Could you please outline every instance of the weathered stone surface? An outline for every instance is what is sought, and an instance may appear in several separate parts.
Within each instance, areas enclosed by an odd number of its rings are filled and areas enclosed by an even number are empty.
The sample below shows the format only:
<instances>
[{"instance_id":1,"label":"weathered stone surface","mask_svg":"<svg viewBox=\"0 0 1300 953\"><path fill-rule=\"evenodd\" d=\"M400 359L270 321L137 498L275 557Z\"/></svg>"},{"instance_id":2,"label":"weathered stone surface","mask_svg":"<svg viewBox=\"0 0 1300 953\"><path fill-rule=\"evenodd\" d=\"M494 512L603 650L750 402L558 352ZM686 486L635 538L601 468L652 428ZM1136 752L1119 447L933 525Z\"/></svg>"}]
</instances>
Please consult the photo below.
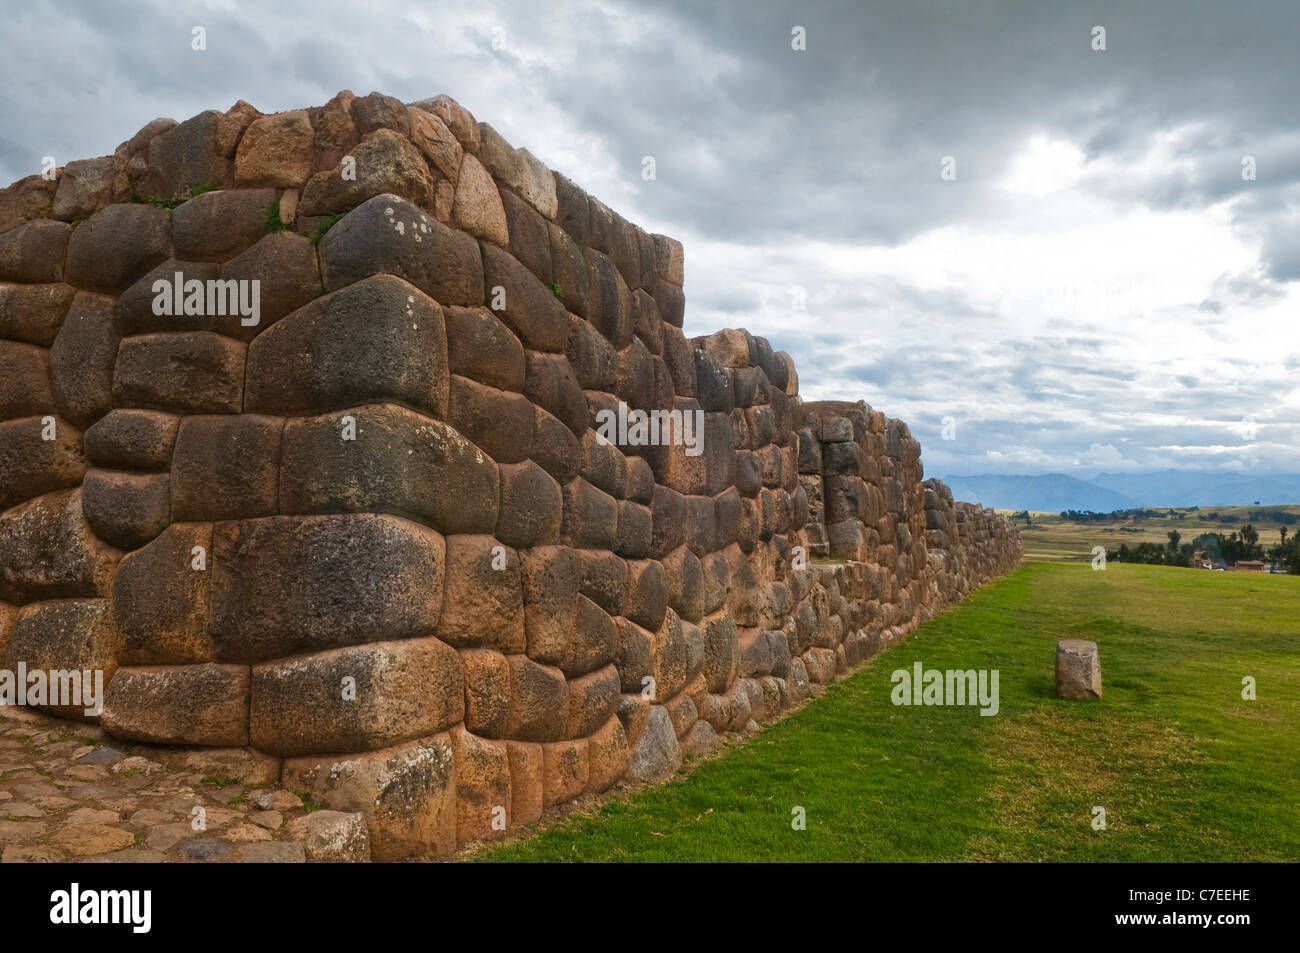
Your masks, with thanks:
<instances>
[{"instance_id":1,"label":"weathered stone surface","mask_svg":"<svg viewBox=\"0 0 1300 953\"><path fill-rule=\"evenodd\" d=\"M447 420L458 432L471 440L494 460L503 464L520 462L527 458L533 441L535 417L534 407L524 395L483 385L455 374L451 379Z\"/></svg>"},{"instance_id":2,"label":"weathered stone surface","mask_svg":"<svg viewBox=\"0 0 1300 953\"><path fill-rule=\"evenodd\" d=\"M375 750L444 731L464 719L464 679L456 650L436 638L426 637L348 647L255 665L252 670L251 699L251 743L256 749L283 756Z\"/></svg>"},{"instance_id":3,"label":"weathered stone surface","mask_svg":"<svg viewBox=\"0 0 1300 953\"><path fill-rule=\"evenodd\" d=\"M73 231L67 243L66 281L77 287L112 294L119 293L145 273L168 257L172 237L171 214L167 209L146 205L116 204L100 210Z\"/></svg>"},{"instance_id":4,"label":"weathered stone surface","mask_svg":"<svg viewBox=\"0 0 1300 953\"><path fill-rule=\"evenodd\" d=\"M171 460L172 450L181 417L176 415L146 410L118 409L110 412L87 430L84 436L85 453L90 462L96 465L120 469L153 471L167 468Z\"/></svg>"},{"instance_id":5,"label":"weathered stone surface","mask_svg":"<svg viewBox=\"0 0 1300 953\"><path fill-rule=\"evenodd\" d=\"M369 835L363 814L324 810L320 810L292 819L285 828L290 837L302 842L308 863L365 863L371 860Z\"/></svg>"},{"instance_id":6,"label":"weathered stone surface","mask_svg":"<svg viewBox=\"0 0 1300 953\"><path fill-rule=\"evenodd\" d=\"M239 144L235 160L235 181L238 186L267 186L281 188L299 188L305 184L312 170L314 136L307 110L295 110L258 118L250 124Z\"/></svg>"},{"instance_id":7,"label":"weathered stone surface","mask_svg":"<svg viewBox=\"0 0 1300 953\"><path fill-rule=\"evenodd\" d=\"M119 406L184 413L237 413L242 409L246 345L211 332L149 334L124 338L119 345L113 375L113 402Z\"/></svg>"},{"instance_id":8,"label":"weathered stone surface","mask_svg":"<svg viewBox=\"0 0 1300 953\"><path fill-rule=\"evenodd\" d=\"M205 193L178 206L172 214L172 238L175 257L184 260L225 260L233 257L255 243L265 234L269 207L276 199L275 189L257 189L219 190Z\"/></svg>"},{"instance_id":9,"label":"weathered stone surface","mask_svg":"<svg viewBox=\"0 0 1300 953\"><path fill-rule=\"evenodd\" d=\"M137 474L91 468L85 475L82 486L82 508L87 523L96 536L110 545L125 550L139 548L162 532L171 520L171 488L169 474Z\"/></svg>"},{"instance_id":10,"label":"weathered stone surface","mask_svg":"<svg viewBox=\"0 0 1300 953\"><path fill-rule=\"evenodd\" d=\"M421 153L405 136L388 129L377 129L364 137L353 151L355 178L344 178L342 167L316 173L308 180L302 194L299 213L303 215L322 215L347 211L378 195L397 196L423 208L432 208L434 195L433 179Z\"/></svg>"},{"instance_id":11,"label":"weathered stone surface","mask_svg":"<svg viewBox=\"0 0 1300 953\"><path fill-rule=\"evenodd\" d=\"M0 281L8 281L28 283L58 282L64 278L64 266L73 232L72 228L65 223L41 219L23 224L0 233ZM70 284L82 284L69 278Z\"/></svg>"},{"instance_id":12,"label":"weathered stone surface","mask_svg":"<svg viewBox=\"0 0 1300 953\"><path fill-rule=\"evenodd\" d=\"M483 250L484 279L489 307L516 333L525 347L537 351L556 353L563 351L568 335L568 321L564 306L546 286L509 252L494 246L485 246Z\"/></svg>"},{"instance_id":13,"label":"weathered stone surface","mask_svg":"<svg viewBox=\"0 0 1300 953\"><path fill-rule=\"evenodd\" d=\"M500 466L500 505L495 536L506 545L521 548L553 544L559 541L563 512L563 498L559 484L532 460L518 464Z\"/></svg>"},{"instance_id":14,"label":"weathered stone surface","mask_svg":"<svg viewBox=\"0 0 1300 953\"><path fill-rule=\"evenodd\" d=\"M589 780L589 747L586 739L572 741L565 741L543 744L543 794L545 806L552 807L578 796L585 790Z\"/></svg>"},{"instance_id":15,"label":"weathered stone surface","mask_svg":"<svg viewBox=\"0 0 1300 953\"><path fill-rule=\"evenodd\" d=\"M583 549L611 549L616 541L617 523L617 505L614 498L579 477L563 487L563 518L561 530L561 537L564 544Z\"/></svg>"},{"instance_id":16,"label":"weathered stone surface","mask_svg":"<svg viewBox=\"0 0 1300 953\"><path fill-rule=\"evenodd\" d=\"M97 540L90 532L82 514L80 489L46 494L0 514L0 600L17 604L37 601L109 595L114 568L121 554Z\"/></svg>"},{"instance_id":17,"label":"weathered stone surface","mask_svg":"<svg viewBox=\"0 0 1300 953\"><path fill-rule=\"evenodd\" d=\"M543 750L541 744L510 741L507 745L511 782L511 807L509 821L512 826L529 825L540 819L543 811L543 781L544 761Z\"/></svg>"},{"instance_id":18,"label":"weathered stone surface","mask_svg":"<svg viewBox=\"0 0 1300 953\"><path fill-rule=\"evenodd\" d=\"M180 521L236 519L275 515L278 511L278 486L281 436L285 423L283 419L252 414L237 415L189 416L182 419L176 440L171 475L171 518Z\"/></svg>"},{"instance_id":19,"label":"weathered stone surface","mask_svg":"<svg viewBox=\"0 0 1300 953\"><path fill-rule=\"evenodd\" d=\"M485 647L508 653L524 653L526 647L521 570L517 553L488 535L452 535L447 537L447 568L444 581L445 599L438 630L439 637L456 647Z\"/></svg>"},{"instance_id":20,"label":"weathered stone surface","mask_svg":"<svg viewBox=\"0 0 1300 953\"><path fill-rule=\"evenodd\" d=\"M1072 700L1096 700L1102 696L1102 679L1097 644L1091 641L1074 639L1064 639L1057 642L1055 668L1057 697Z\"/></svg>"},{"instance_id":21,"label":"weathered stone surface","mask_svg":"<svg viewBox=\"0 0 1300 953\"><path fill-rule=\"evenodd\" d=\"M48 351L44 348L12 341L0 340L0 420L47 414L54 409L55 400L51 385Z\"/></svg>"},{"instance_id":22,"label":"weathered stone surface","mask_svg":"<svg viewBox=\"0 0 1300 953\"><path fill-rule=\"evenodd\" d=\"M509 250L536 278L549 285L552 280L551 239L547 221L524 199L512 192L503 189L499 196L508 232Z\"/></svg>"},{"instance_id":23,"label":"weathered stone surface","mask_svg":"<svg viewBox=\"0 0 1300 953\"><path fill-rule=\"evenodd\" d=\"M218 661L250 662L359 643L423 637L436 630L441 607L446 547L439 533L394 516L357 514L340 516L286 517L218 523L214 527L210 565L212 617L211 632Z\"/></svg>"},{"instance_id":24,"label":"weathered stone surface","mask_svg":"<svg viewBox=\"0 0 1300 953\"><path fill-rule=\"evenodd\" d=\"M511 699L510 690L510 666L505 656L496 650L471 648L459 651L464 676L465 694L465 727L478 736L489 738L505 738L508 730Z\"/></svg>"},{"instance_id":25,"label":"weathered stone surface","mask_svg":"<svg viewBox=\"0 0 1300 953\"><path fill-rule=\"evenodd\" d=\"M649 718L638 739L631 749L627 775L630 780L643 782L663 779L671 775L682 765L682 752L667 711L661 705L653 705L650 710Z\"/></svg>"},{"instance_id":26,"label":"weathered stone surface","mask_svg":"<svg viewBox=\"0 0 1300 953\"><path fill-rule=\"evenodd\" d=\"M10 637L5 668L15 672L20 662L30 671L103 671L103 685L110 685L117 666L118 640L108 599L59 599L25 606L16 615ZM45 710L63 717L81 720L97 718L99 713L86 714L92 700L83 694L80 704L42 706ZM84 680L77 676L71 683L84 690Z\"/></svg>"},{"instance_id":27,"label":"weathered stone surface","mask_svg":"<svg viewBox=\"0 0 1300 953\"><path fill-rule=\"evenodd\" d=\"M101 724L117 737L152 743L240 747L248 744L248 713L249 671L246 666L201 664L195 665L118 669L107 688Z\"/></svg>"},{"instance_id":28,"label":"weathered stone surface","mask_svg":"<svg viewBox=\"0 0 1300 953\"><path fill-rule=\"evenodd\" d=\"M442 120L453 133L464 149L472 153L477 153L480 145L480 131L476 120L470 112L449 96L444 94L414 103L410 105L430 113Z\"/></svg>"},{"instance_id":29,"label":"weathered stone surface","mask_svg":"<svg viewBox=\"0 0 1300 953\"><path fill-rule=\"evenodd\" d=\"M568 484L577 476L581 459L581 445L571 429L547 411L535 407L534 441L529 456L562 485Z\"/></svg>"},{"instance_id":30,"label":"weathered stone surface","mask_svg":"<svg viewBox=\"0 0 1300 953\"><path fill-rule=\"evenodd\" d=\"M20 284L0 282L0 337L48 348L55 340L64 317L76 293L72 286L60 283Z\"/></svg>"},{"instance_id":31,"label":"weathered stone surface","mask_svg":"<svg viewBox=\"0 0 1300 953\"><path fill-rule=\"evenodd\" d=\"M558 213L558 202L554 176L546 166L526 149L519 149L517 153L520 173L520 192L526 200L546 218L553 219Z\"/></svg>"},{"instance_id":32,"label":"weathered stone surface","mask_svg":"<svg viewBox=\"0 0 1300 953\"><path fill-rule=\"evenodd\" d=\"M569 681L567 685L568 703L567 737L571 739L584 738L594 734L615 714L620 690L620 679L617 669L611 664L596 671Z\"/></svg>"},{"instance_id":33,"label":"weathered stone surface","mask_svg":"<svg viewBox=\"0 0 1300 953\"><path fill-rule=\"evenodd\" d=\"M619 351L631 342L633 331L632 297L625 281L609 257L589 247L585 252L588 270L588 319Z\"/></svg>"},{"instance_id":34,"label":"weathered stone surface","mask_svg":"<svg viewBox=\"0 0 1300 953\"><path fill-rule=\"evenodd\" d=\"M491 387L522 393L525 379L525 363L523 347L509 328L487 308L447 307L444 311L449 362L452 372Z\"/></svg>"},{"instance_id":35,"label":"weathered stone surface","mask_svg":"<svg viewBox=\"0 0 1300 953\"><path fill-rule=\"evenodd\" d=\"M280 510L285 513L356 512L390 512L425 523L445 533L491 532L497 524L498 473L496 464L461 434L446 424L393 404L369 404L350 410L287 422L281 444Z\"/></svg>"},{"instance_id":36,"label":"weathered stone surface","mask_svg":"<svg viewBox=\"0 0 1300 953\"><path fill-rule=\"evenodd\" d=\"M302 791L335 810L361 813L366 819L370 836L372 859L382 862L420 856L448 857L456 848L454 759L450 740L445 734L370 753L323 759L313 756L284 760L283 784Z\"/></svg>"},{"instance_id":37,"label":"weathered stone surface","mask_svg":"<svg viewBox=\"0 0 1300 953\"><path fill-rule=\"evenodd\" d=\"M424 109L413 106L408 109L412 140L433 167L452 183L456 183L461 167L464 150L454 134L439 116Z\"/></svg>"},{"instance_id":38,"label":"weathered stone surface","mask_svg":"<svg viewBox=\"0 0 1300 953\"><path fill-rule=\"evenodd\" d=\"M57 187L57 182L46 179L42 174L32 174L0 190L0 233L8 231L25 222L35 219L49 219L52 214L52 203Z\"/></svg>"},{"instance_id":39,"label":"weathered stone surface","mask_svg":"<svg viewBox=\"0 0 1300 953\"><path fill-rule=\"evenodd\" d=\"M557 668L540 664L525 656L510 656L508 660L509 670L509 710L506 733L509 738L522 741L555 741L565 736L568 713L568 694L564 674Z\"/></svg>"},{"instance_id":40,"label":"weathered stone surface","mask_svg":"<svg viewBox=\"0 0 1300 953\"><path fill-rule=\"evenodd\" d=\"M254 324L245 324L243 316L235 315L215 318L212 328L233 337L249 340L282 318L314 300L320 293L321 283L315 247L307 237L286 231L264 236L244 252L222 266L221 277L223 281L260 281L260 295L258 321Z\"/></svg>"},{"instance_id":41,"label":"weathered stone surface","mask_svg":"<svg viewBox=\"0 0 1300 953\"><path fill-rule=\"evenodd\" d=\"M375 276L321 298L271 327L249 345L247 409L256 411L321 412L389 398L442 415L446 413L448 384L445 330L439 305L404 281L390 276Z\"/></svg>"},{"instance_id":42,"label":"weathered stone surface","mask_svg":"<svg viewBox=\"0 0 1300 953\"><path fill-rule=\"evenodd\" d=\"M52 206L52 217L62 221L73 221L87 218L93 213L115 200L114 180L116 161L112 155L91 159L70 161L61 171Z\"/></svg>"},{"instance_id":43,"label":"weathered stone surface","mask_svg":"<svg viewBox=\"0 0 1300 953\"><path fill-rule=\"evenodd\" d=\"M630 752L625 731L617 716L611 716L605 724L588 738L588 777L587 792L593 794L601 793L611 787L626 775L630 758Z\"/></svg>"},{"instance_id":44,"label":"weathered stone surface","mask_svg":"<svg viewBox=\"0 0 1300 953\"><path fill-rule=\"evenodd\" d=\"M460 844L502 836L508 823L511 804L511 776L507 746L504 742L482 739L457 726L450 734L455 760L457 827L457 839Z\"/></svg>"},{"instance_id":45,"label":"weathered stone surface","mask_svg":"<svg viewBox=\"0 0 1300 953\"><path fill-rule=\"evenodd\" d=\"M522 184L522 171L517 151L489 123L479 122L480 141L477 154L482 163L493 176L504 184L518 191Z\"/></svg>"},{"instance_id":46,"label":"weathered stone surface","mask_svg":"<svg viewBox=\"0 0 1300 953\"><path fill-rule=\"evenodd\" d=\"M577 436L581 436L588 428L588 409L585 396L565 358L560 354L542 354L526 350L526 376L524 392L528 399L560 420Z\"/></svg>"},{"instance_id":47,"label":"weathered stone surface","mask_svg":"<svg viewBox=\"0 0 1300 953\"><path fill-rule=\"evenodd\" d=\"M502 201L492 177L473 155L465 155L462 161L456 186L452 215L453 222L459 227L477 237L504 247L509 241L506 213Z\"/></svg>"},{"instance_id":48,"label":"weathered stone surface","mask_svg":"<svg viewBox=\"0 0 1300 953\"><path fill-rule=\"evenodd\" d=\"M115 621L122 639L121 658L125 665L178 665L210 661L214 655L208 629L210 608L209 589L212 531L207 523L173 523L147 545L124 557L112 581L112 602Z\"/></svg>"},{"instance_id":49,"label":"weathered stone surface","mask_svg":"<svg viewBox=\"0 0 1300 953\"><path fill-rule=\"evenodd\" d=\"M558 546L545 546L520 552L524 591L525 621L529 658L553 665L562 660L574 623L577 597L581 578L581 561L577 552L571 548Z\"/></svg>"},{"instance_id":50,"label":"weathered stone surface","mask_svg":"<svg viewBox=\"0 0 1300 953\"><path fill-rule=\"evenodd\" d=\"M324 236L319 247L325 289L332 291L375 274L392 274L409 282L442 305L478 306L484 303L483 263L478 245L470 235L449 228L397 195L381 194L359 205Z\"/></svg>"},{"instance_id":51,"label":"weathered stone surface","mask_svg":"<svg viewBox=\"0 0 1300 953\"><path fill-rule=\"evenodd\" d=\"M84 428L108 412L112 405L112 381L119 341L114 329L112 298L79 292L69 310L49 354L49 365L55 405L62 416Z\"/></svg>"}]
</instances>

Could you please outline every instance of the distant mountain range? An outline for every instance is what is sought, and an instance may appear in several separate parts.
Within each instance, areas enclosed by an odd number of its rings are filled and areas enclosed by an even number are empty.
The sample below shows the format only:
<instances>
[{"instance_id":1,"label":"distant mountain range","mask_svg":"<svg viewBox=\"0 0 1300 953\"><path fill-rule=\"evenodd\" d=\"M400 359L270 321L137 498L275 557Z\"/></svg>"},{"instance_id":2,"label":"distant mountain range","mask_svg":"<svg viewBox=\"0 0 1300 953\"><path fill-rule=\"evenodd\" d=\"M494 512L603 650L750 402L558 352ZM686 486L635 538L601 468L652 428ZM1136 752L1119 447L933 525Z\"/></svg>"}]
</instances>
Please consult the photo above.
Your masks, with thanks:
<instances>
[{"instance_id":1,"label":"distant mountain range","mask_svg":"<svg viewBox=\"0 0 1300 953\"><path fill-rule=\"evenodd\" d=\"M1069 509L1103 512L1138 507L1164 507L1250 505L1258 501L1261 505L1300 504L1300 474L1276 474L1255 476L1235 473L1209 473L1198 471L1167 470L1130 474L1101 473L1088 480L1057 473L1034 475L976 475L941 477L952 490L955 499L969 501L1000 509L1058 512Z\"/></svg>"}]
</instances>

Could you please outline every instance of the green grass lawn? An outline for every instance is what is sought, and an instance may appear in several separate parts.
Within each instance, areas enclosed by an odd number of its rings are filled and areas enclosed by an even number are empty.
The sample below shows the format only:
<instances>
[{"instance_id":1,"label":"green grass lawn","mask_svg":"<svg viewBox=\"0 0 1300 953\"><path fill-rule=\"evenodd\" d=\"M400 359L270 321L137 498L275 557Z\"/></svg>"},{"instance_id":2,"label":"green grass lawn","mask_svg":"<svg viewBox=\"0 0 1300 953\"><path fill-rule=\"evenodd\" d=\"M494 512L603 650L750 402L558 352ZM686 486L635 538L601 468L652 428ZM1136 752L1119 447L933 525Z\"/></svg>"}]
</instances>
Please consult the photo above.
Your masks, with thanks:
<instances>
[{"instance_id":1,"label":"green grass lawn","mask_svg":"<svg viewBox=\"0 0 1300 953\"><path fill-rule=\"evenodd\" d=\"M1085 565L1027 563L1009 577L980 590L789 717L683 778L606 803L596 814L567 818L534 837L479 852L477 860L690 861L1300 861L1300 577L1229 574L1123 564L1096 573ZM982 718L975 707L897 707L891 704L891 672L918 661L927 668L1000 670L1000 713ZM1100 646L1105 698L1092 704L1054 698L1054 643L1065 636L1095 640ZM1257 679L1257 701L1241 699L1245 675ZM1108 830L1092 829L1092 807L1105 807ZM806 809L807 830L792 830L792 808Z\"/></svg>"}]
</instances>

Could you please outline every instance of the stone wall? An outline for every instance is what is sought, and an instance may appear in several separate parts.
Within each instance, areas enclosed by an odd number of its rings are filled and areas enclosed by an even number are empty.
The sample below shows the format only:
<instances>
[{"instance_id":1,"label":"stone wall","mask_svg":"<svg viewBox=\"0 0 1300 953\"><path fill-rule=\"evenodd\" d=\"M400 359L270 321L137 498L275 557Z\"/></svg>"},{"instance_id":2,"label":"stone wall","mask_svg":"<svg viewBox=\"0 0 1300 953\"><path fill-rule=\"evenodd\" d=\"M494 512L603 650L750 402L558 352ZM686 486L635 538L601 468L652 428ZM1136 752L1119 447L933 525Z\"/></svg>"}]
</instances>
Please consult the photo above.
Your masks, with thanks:
<instances>
[{"instance_id":1,"label":"stone wall","mask_svg":"<svg viewBox=\"0 0 1300 953\"><path fill-rule=\"evenodd\" d=\"M743 330L685 338L682 245L638 228L444 97L413 104L343 92L321 108L264 116L245 103L178 123L156 119L109 157L69 163L51 181L34 175L0 192L0 656L6 669L103 669L108 686L101 724L125 740L236 749L278 762L282 783L332 807L366 814L376 859L446 855L462 844L536 821L548 807L631 780L661 779L726 732L752 730L1020 559L1019 537L1007 521L922 480L919 446L903 424L859 404L801 402L793 360ZM703 444L613 445L600 438L601 412L700 411ZM220 295L258 281L257 323ZM170 315L155 286L182 276Z\"/></svg>"}]
</instances>

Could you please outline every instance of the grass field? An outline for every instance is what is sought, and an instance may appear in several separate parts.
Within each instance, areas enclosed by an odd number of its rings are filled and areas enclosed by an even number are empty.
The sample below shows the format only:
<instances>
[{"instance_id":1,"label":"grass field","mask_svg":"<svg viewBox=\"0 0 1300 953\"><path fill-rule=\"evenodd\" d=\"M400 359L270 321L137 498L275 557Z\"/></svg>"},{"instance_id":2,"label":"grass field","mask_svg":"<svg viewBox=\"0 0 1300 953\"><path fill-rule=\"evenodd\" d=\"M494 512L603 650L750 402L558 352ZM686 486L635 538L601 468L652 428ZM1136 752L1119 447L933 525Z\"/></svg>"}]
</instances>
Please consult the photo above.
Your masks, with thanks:
<instances>
[{"instance_id":1,"label":"grass field","mask_svg":"<svg viewBox=\"0 0 1300 953\"><path fill-rule=\"evenodd\" d=\"M1113 564L1107 569L1031 562L946 612L796 713L683 778L608 802L594 814L566 819L535 837L482 851L474 859L504 861L1294 861L1300 858L1300 577L1199 573L1184 569ZM916 661L928 668L997 669L1000 673L1000 713L983 718L974 707L894 707L890 673ZM1054 646L1064 636L1099 642L1105 688L1100 702L1065 702L1054 698ZM1258 700L1242 700L1242 676L1256 678ZM806 809L806 831L792 830L792 808ZM1091 827L1093 807L1105 807L1107 830Z\"/></svg>"},{"instance_id":2,"label":"grass field","mask_svg":"<svg viewBox=\"0 0 1300 953\"><path fill-rule=\"evenodd\" d=\"M1026 560L1089 562L1092 557L1092 547L1100 545L1111 551L1117 550L1122 542L1132 547L1142 542L1152 542L1162 546L1168 543L1167 532L1177 530L1185 543L1206 532L1226 534L1240 531L1251 519L1250 514L1262 508L1253 506L1200 507L1196 510L1173 508L1182 518L1142 518L1097 522L1075 522L1062 519L1059 514L1033 513L1030 527L1021 520L1015 522L1021 533ZM1253 520L1262 544L1271 546L1279 541L1277 520ZM1263 507L1300 515L1300 505ZM1300 525L1289 525L1288 536L1293 535ZM1221 519L1211 520L1205 517L1216 512ZM1236 522L1224 520L1223 516L1236 516Z\"/></svg>"}]
</instances>

